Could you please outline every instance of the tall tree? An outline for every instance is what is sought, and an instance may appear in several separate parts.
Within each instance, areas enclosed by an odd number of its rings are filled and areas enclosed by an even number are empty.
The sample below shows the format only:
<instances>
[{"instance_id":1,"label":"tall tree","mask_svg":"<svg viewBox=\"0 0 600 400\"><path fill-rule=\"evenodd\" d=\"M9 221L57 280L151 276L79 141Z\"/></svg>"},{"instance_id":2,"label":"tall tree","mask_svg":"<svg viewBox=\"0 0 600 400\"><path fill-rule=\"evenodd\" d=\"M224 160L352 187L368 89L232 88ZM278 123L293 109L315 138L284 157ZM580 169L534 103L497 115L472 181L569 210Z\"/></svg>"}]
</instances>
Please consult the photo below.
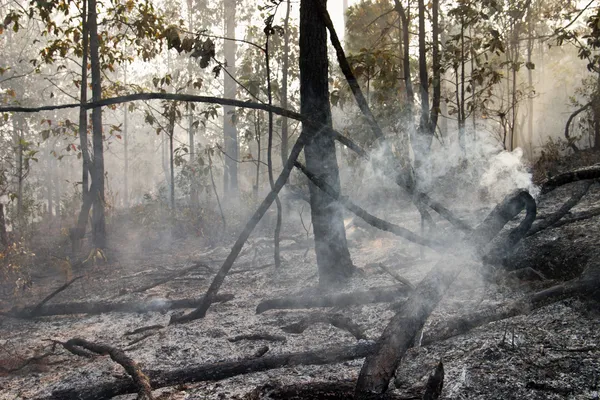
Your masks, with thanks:
<instances>
[{"instance_id":1,"label":"tall tree","mask_svg":"<svg viewBox=\"0 0 600 400\"><path fill-rule=\"evenodd\" d=\"M302 0L300 8L300 80L301 114L310 116L313 121L328 126L332 125L328 83L327 34L325 26L319 12L318 0ZM311 183L309 187L312 220L320 284L324 286L338 283L350 277L355 270L348 250L341 205ZM303 125L302 129L307 135L309 139L305 146L306 167L335 190L340 191L339 173L334 138L309 126Z\"/></svg>"},{"instance_id":2,"label":"tall tree","mask_svg":"<svg viewBox=\"0 0 600 400\"><path fill-rule=\"evenodd\" d=\"M282 76L281 93L281 107L287 110L288 104L288 86L289 64L290 42L290 23L289 25L291 6L291 0L286 0L286 12L284 21L283 44ZM289 129L287 116L282 118L281 139L281 147L280 151L281 153L282 165L285 165L288 155L288 133Z\"/></svg>"},{"instance_id":3,"label":"tall tree","mask_svg":"<svg viewBox=\"0 0 600 400\"><path fill-rule=\"evenodd\" d=\"M93 198L92 229L92 235L94 246L102 249L106 247L105 203L104 158L102 125L102 107L97 107L92 110L93 150L94 158L92 172L92 186L94 189L91 194ZM96 102L101 100L102 94L102 86L99 53L99 42L97 24L97 9L96 0L89 0L88 25L90 40L89 39L92 80L92 100Z\"/></svg>"},{"instance_id":4,"label":"tall tree","mask_svg":"<svg viewBox=\"0 0 600 400\"><path fill-rule=\"evenodd\" d=\"M224 177L224 191L229 199L237 194L238 187L238 171L237 165L239 152L238 145L237 131L235 123L236 119L235 115L236 111L235 107L229 106L223 106L224 114L223 126L224 136L224 144L226 155ZM224 54L227 70L224 76L224 98L235 98L237 87L234 77L236 76L236 52L237 48L235 40L225 40L224 45ZM223 0L224 14L225 36L229 39L235 39L236 0Z\"/></svg>"}]
</instances>

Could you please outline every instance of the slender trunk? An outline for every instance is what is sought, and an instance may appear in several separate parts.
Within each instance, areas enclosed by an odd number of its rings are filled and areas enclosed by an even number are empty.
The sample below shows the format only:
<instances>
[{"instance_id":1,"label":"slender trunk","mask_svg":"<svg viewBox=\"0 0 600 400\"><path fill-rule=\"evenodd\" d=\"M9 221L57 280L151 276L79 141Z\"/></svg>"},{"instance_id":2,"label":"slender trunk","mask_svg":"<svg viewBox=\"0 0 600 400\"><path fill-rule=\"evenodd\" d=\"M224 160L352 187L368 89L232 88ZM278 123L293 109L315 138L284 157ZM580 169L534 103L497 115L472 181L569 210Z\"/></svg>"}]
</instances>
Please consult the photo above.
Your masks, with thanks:
<instances>
[{"instance_id":1,"label":"slender trunk","mask_svg":"<svg viewBox=\"0 0 600 400\"><path fill-rule=\"evenodd\" d=\"M169 162L170 184L170 206L172 211L175 212L175 192L174 169L174 139L175 117L175 103L172 103L169 112L169 124L168 128L169 130L168 134L169 144Z\"/></svg>"},{"instance_id":2,"label":"slender trunk","mask_svg":"<svg viewBox=\"0 0 600 400\"><path fill-rule=\"evenodd\" d=\"M414 93L410 72L410 51L409 47L410 41L410 36L409 25L410 21L408 13L401 4L399 0L395 0L395 11L399 14L402 26L402 42L401 47L403 62L403 77L405 85L407 98L407 115L411 122L413 117Z\"/></svg>"},{"instance_id":3,"label":"slender trunk","mask_svg":"<svg viewBox=\"0 0 600 400\"><path fill-rule=\"evenodd\" d=\"M191 102L186 105L188 113L188 130L189 152L189 161L192 168L191 173L190 200L190 206L194 209L198 209L199 207L198 177L196 173L195 139L194 138L195 133L194 122L194 117ZM194 32L193 5L193 0L188 0L188 27L190 32ZM193 79L193 75L192 58L189 56L187 68L188 74L188 79Z\"/></svg>"},{"instance_id":4,"label":"slender trunk","mask_svg":"<svg viewBox=\"0 0 600 400\"><path fill-rule=\"evenodd\" d=\"M126 104L124 107L124 120L123 127L124 149L124 204L126 208L129 208L129 190L128 179L129 171L128 148L129 134L128 129L128 125L129 121L128 112L129 105ZM124 84L127 85L127 67L125 67L124 72Z\"/></svg>"},{"instance_id":5,"label":"slender trunk","mask_svg":"<svg viewBox=\"0 0 600 400\"><path fill-rule=\"evenodd\" d=\"M421 114L419 128L419 133L421 137L421 141L419 151L422 157L425 153L427 139L424 136L430 132L429 105L429 96L428 87L429 87L427 66L426 51L425 13L425 7L424 0L418 0L419 39L419 74L420 86L421 108Z\"/></svg>"},{"instance_id":6,"label":"slender trunk","mask_svg":"<svg viewBox=\"0 0 600 400\"><path fill-rule=\"evenodd\" d=\"M433 93L432 106L430 118L430 134L434 137L437 126L438 118L440 112L441 94L441 65L439 41L439 0L432 0L432 56L433 78Z\"/></svg>"},{"instance_id":7,"label":"slender trunk","mask_svg":"<svg viewBox=\"0 0 600 400\"><path fill-rule=\"evenodd\" d=\"M88 127L88 114L86 108L80 107L79 114L79 131L80 149L82 156L82 205L78 217L76 226L70 230L70 234L72 246L72 255L74 259L78 255L81 245L81 241L84 237L88 219L92 203L92 192L89 186L89 177L92 172L92 163L88 149L88 139L87 135ZM87 94L88 82L87 75L89 36L87 18L88 11L87 0L83 0L81 12L82 18L82 55L81 74L80 97L80 103L83 104L87 102Z\"/></svg>"},{"instance_id":8,"label":"slender trunk","mask_svg":"<svg viewBox=\"0 0 600 400\"><path fill-rule=\"evenodd\" d=\"M278 195L275 199L277 210L277 217L276 226L274 232L274 262L277 269L281 268L280 245L280 235L282 219L282 206ZM273 114L270 110L268 116L268 148L267 155L268 173L271 190L274 190L275 184L273 174L272 152L273 132ZM267 79L267 88L268 102L269 106L272 106L271 74L270 67L269 42L269 32L266 36L265 52L265 56Z\"/></svg>"},{"instance_id":9,"label":"slender trunk","mask_svg":"<svg viewBox=\"0 0 600 400\"><path fill-rule=\"evenodd\" d=\"M463 156L464 158L466 151L466 138L465 125L466 121L465 98L465 40L464 23L465 25L464 17L462 17L461 22L461 63L460 84L461 82L460 91L460 102L459 125L459 135L462 140L459 140Z\"/></svg>"},{"instance_id":10,"label":"slender trunk","mask_svg":"<svg viewBox=\"0 0 600 400\"><path fill-rule=\"evenodd\" d=\"M533 130L534 108L533 98L530 94L528 101L528 120L527 133L528 131L527 144L528 150L530 160L533 160ZM533 33L533 28L532 7L530 6L528 10L528 31L527 54L527 61L530 66L532 66L532 55L534 42L532 37ZM534 89L533 88L533 71L531 67L528 67L528 85L530 90Z\"/></svg>"},{"instance_id":11,"label":"slender trunk","mask_svg":"<svg viewBox=\"0 0 600 400\"><path fill-rule=\"evenodd\" d=\"M237 197L238 185L237 171L238 167L237 163L239 150L238 149L237 130L235 124L235 107L229 106L223 106L224 116L224 145L227 156L225 161L226 167L224 171L224 191L228 200ZM236 42L232 40L225 40L224 45L224 55L228 73L224 73L224 98L236 98L236 84L232 77L236 76ZM224 14L225 36L232 39L235 38L235 34L236 0L224 0Z\"/></svg>"},{"instance_id":12,"label":"slender trunk","mask_svg":"<svg viewBox=\"0 0 600 400\"><path fill-rule=\"evenodd\" d=\"M289 40L290 42L289 33L289 22L291 7L291 0L286 0L286 13L284 21L284 38L283 36L284 44L283 49L282 72L281 104L281 108L288 109L288 85L289 63ZM282 117L281 142L281 155L282 165L285 165L288 157L288 140L289 130L287 117Z\"/></svg>"},{"instance_id":13,"label":"slender trunk","mask_svg":"<svg viewBox=\"0 0 600 400\"><path fill-rule=\"evenodd\" d=\"M0 246L1 244L5 250L8 247L9 243L8 235L7 233L5 216L4 209L4 204L0 203Z\"/></svg>"},{"instance_id":14,"label":"slender trunk","mask_svg":"<svg viewBox=\"0 0 600 400\"><path fill-rule=\"evenodd\" d=\"M92 177L94 190L91 194L93 198L92 229L94 247L102 249L106 247L105 204L104 191L105 187L104 176L103 135L102 128L102 111L101 107L96 107L92 111L93 147L94 155L93 172ZM92 79L92 100L96 102L101 100L102 92L101 76L99 54L99 40L97 26L97 15L96 0L89 0L89 20L90 52Z\"/></svg>"},{"instance_id":15,"label":"slender trunk","mask_svg":"<svg viewBox=\"0 0 600 400\"><path fill-rule=\"evenodd\" d=\"M23 219L23 179L24 175L23 154L23 119L22 115L17 115L13 121L14 135L16 139L17 177L17 219L20 230L24 228Z\"/></svg>"},{"instance_id":16,"label":"slender trunk","mask_svg":"<svg viewBox=\"0 0 600 400\"><path fill-rule=\"evenodd\" d=\"M598 73L596 90L594 94L593 93L592 111L594 127L594 149L600 149L600 70Z\"/></svg>"},{"instance_id":17,"label":"slender trunk","mask_svg":"<svg viewBox=\"0 0 600 400\"><path fill-rule=\"evenodd\" d=\"M331 112L329 102L327 46L327 32L319 11L319 4L315 4L318 0L301 0L300 13L300 74L301 114L310 115L314 121L327 126L331 126ZM309 187L312 218L320 285L325 286L338 284L352 275L355 269L352 263L347 245L341 206L334 200L311 183ZM331 136L321 132L315 132L313 127L302 125L303 133L310 138L305 147L306 167L336 190L340 190L339 174L334 140Z\"/></svg>"},{"instance_id":18,"label":"slender trunk","mask_svg":"<svg viewBox=\"0 0 600 400\"><path fill-rule=\"evenodd\" d=\"M46 159L46 167L47 169L45 173L46 185L47 201L47 205L48 217L50 221L53 217L53 196L52 185L50 177L51 177L52 165L52 159L50 154Z\"/></svg>"},{"instance_id":19,"label":"slender trunk","mask_svg":"<svg viewBox=\"0 0 600 400\"><path fill-rule=\"evenodd\" d=\"M257 145L257 156L256 171L256 175L254 189L254 193L255 201L258 201L258 194L260 185L260 176L261 154L261 145L260 122L260 113L256 110L254 111L255 119L255 137Z\"/></svg>"},{"instance_id":20,"label":"slender trunk","mask_svg":"<svg viewBox=\"0 0 600 400\"><path fill-rule=\"evenodd\" d=\"M61 168L57 167L55 172L56 172L54 176L55 180L54 187L55 185L55 196L56 194L55 203L55 214L59 219L60 222L61 212L61 195L62 197L61 188Z\"/></svg>"}]
</instances>

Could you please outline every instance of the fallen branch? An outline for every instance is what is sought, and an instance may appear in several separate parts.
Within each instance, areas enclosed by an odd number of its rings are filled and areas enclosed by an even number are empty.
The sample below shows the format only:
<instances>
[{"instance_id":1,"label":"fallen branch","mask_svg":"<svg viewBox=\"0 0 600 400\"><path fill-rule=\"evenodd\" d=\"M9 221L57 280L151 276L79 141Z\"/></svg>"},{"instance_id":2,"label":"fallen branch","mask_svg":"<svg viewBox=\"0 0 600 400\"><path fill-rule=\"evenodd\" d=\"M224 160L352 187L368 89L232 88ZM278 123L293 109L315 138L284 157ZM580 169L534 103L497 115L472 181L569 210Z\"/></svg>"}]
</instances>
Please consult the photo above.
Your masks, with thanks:
<instances>
[{"instance_id":1,"label":"fallen branch","mask_svg":"<svg viewBox=\"0 0 600 400\"><path fill-rule=\"evenodd\" d=\"M586 181L573 192L572 197L561 206L559 210L552 214L547 216L541 221L531 227L526 236L531 236L555 224L569 212L582 198L588 191L590 187L593 183L593 181Z\"/></svg>"},{"instance_id":2,"label":"fallen branch","mask_svg":"<svg viewBox=\"0 0 600 400\"><path fill-rule=\"evenodd\" d=\"M432 375L430 375L425 388L425 392L422 399L425 400L436 400L440 397L443 386L444 380L444 368L441 360L436 367Z\"/></svg>"},{"instance_id":3,"label":"fallen branch","mask_svg":"<svg viewBox=\"0 0 600 400\"><path fill-rule=\"evenodd\" d=\"M31 310L28 316L30 318L37 317L40 311L45 304L54 297L69 287L73 283L78 280L84 276L77 276L64 284L51 293L47 296Z\"/></svg>"},{"instance_id":4,"label":"fallen branch","mask_svg":"<svg viewBox=\"0 0 600 400\"><path fill-rule=\"evenodd\" d=\"M331 314L325 313L313 313L297 322L280 328L287 333L302 334L309 326L319 323L325 323L330 324L337 328L345 330L354 336L358 340L367 340L367 337L364 332L364 329L354 322L348 317L338 313Z\"/></svg>"},{"instance_id":5,"label":"fallen branch","mask_svg":"<svg viewBox=\"0 0 600 400\"><path fill-rule=\"evenodd\" d=\"M286 337L277 335L273 335L265 333L255 333L251 334L243 334L226 339L230 342L236 342L244 340L262 340L274 342L286 342Z\"/></svg>"},{"instance_id":6,"label":"fallen branch","mask_svg":"<svg viewBox=\"0 0 600 400\"><path fill-rule=\"evenodd\" d=\"M569 117L565 125L565 128L564 135L569 145L575 152L579 151L578 147L575 144L573 140L570 136L569 130L572 122L576 116L587 109L592 105L592 101L589 102L573 112Z\"/></svg>"},{"instance_id":7,"label":"fallen branch","mask_svg":"<svg viewBox=\"0 0 600 400\"><path fill-rule=\"evenodd\" d=\"M580 221L595 217L600 215L600 208L590 210L571 214L568 218L564 218L560 220L548 228L554 229L552 228L557 228L562 226Z\"/></svg>"},{"instance_id":8,"label":"fallen branch","mask_svg":"<svg viewBox=\"0 0 600 400\"><path fill-rule=\"evenodd\" d=\"M334 382L313 382L302 384L287 385L273 384L266 384L258 387L244 396L244 400L260 400L264 399L275 400L297 400L316 399L339 400L349 400L354 399L354 393L355 381L336 381ZM377 398L377 400L407 400L407 397L393 393L387 393Z\"/></svg>"},{"instance_id":9,"label":"fallen branch","mask_svg":"<svg viewBox=\"0 0 600 400\"><path fill-rule=\"evenodd\" d=\"M37 312L36 317L56 315L89 314L98 314L110 312L140 313L155 312L163 312L174 309L189 308L194 308L201 304L204 298L198 299L182 299L178 300L154 299L147 301L113 302L106 301L94 302L80 302L62 303L46 305L40 308ZM18 318L29 318L32 308L26 307L21 309L16 309L0 314L1 315ZM217 295L213 300L214 303L225 302L233 299L235 295L229 294Z\"/></svg>"},{"instance_id":10,"label":"fallen branch","mask_svg":"<svg viewBox=\"0 0 600 400\"><path fill-rule=\"evenodd\" d=\"M541 192L542 194L546 194L550 192L560 186L570 183L582 180L596 179L600 179L600 165L592 165L594 166L586 167L567 172L554 176L548 180L542 185Z\"/></svg>"},{"instance_id":11,"label":"fallen branch","mask_svg":"<svg viewBox=\"0 0 600 400\"><path fill-rule=\"evenodd\" d=\"M510 243L523 237L535 219L536 209L535 202L528 192L518 191L506 197L488 216L459 246L465 250L461 258L460 253L452 254L436 264L411 293L407 301L402 308L388 323L378 342L379 346L376 353L367 357L361 370L355 392L357 400L365 400L385 393L392 377L405 353L412 345L430 315L458 275L464 268L465 263L477 261L484 246L498 234L507 222L520 213L524 209L528 210L526 216L519 226L513 230L509 236Z\"/></svg>"},{"instance_id":12,"label":"fallen branch","mask_svg":"<svg viewBox=\"0 0 600 400\"><path fill-rule=\"evenodd\" d=\"M375 265L383 270L397 281L407 286L414 291L415 287L408 279L407 279L399 275L398 274L387 267L382 263L375 263Z\"/></svg>"},{"instance_id":13,"label":"fallen branch","mask_svg":"<svg viewBox=\"0 0 600 400\"><path fill-rule=\"evenodd\" d=\"M64 342L58 342L68 351L73 352L73 348L81 348L99 355L109 355L111 359L121 365L131 377L137 389L139 400L145 399L152 400L152 388L149 379L142 371L138 364L124 353L122 350L103 344L94 343L78 338L74 338ZM73 354L81 355L78 351Z\"/></svg>"},{"instance_id":14,"label":"fallen branch","mask_svg":"<svg viewBox=\"0 0 600 400\"><path fill-rule=\"evenodd\" d=\"M194 263L194 264L180 271L178 271L152 283L130 291L129 293L138 293L143 292L173 280L180 277L184 276L193 271L197 269L204 268L208 270L208 271L212 271L208 265L201 263Z\"/></svg>"},{"instance_id":15,"label":"fallen branch","mask_svg":"<svg viewBox=\"0 0 600 400\"><path fill-rule=\"evenodd\" d=\"M266 357L244 359L237 361L233 361L187 366L183 368L169 371L159 370L149 370L146 374L150 379L151 386L155 389L186 383L192 383L206 381L217 381L235 376L285 367L291 367L301 365L319 365L337 363L362 358L373 352L376 346L374 343L362 344L303 352L284 354ZM82 384L82 387L65 390L59 390L53 391L51 396L44 400L64 400L69 399L78 400L95 400L108 399L118 395L137 392L137 387L128 379L118 379L108 382Z\"/></svg>"},{"instance_id":16,"label":"fallen branch","mask_svg":"<svg viewBox=\"0 0 600 400\"><path fill-rule=\"evenodd\" d=\"M396 301L400 297L407 295L411 291L405 285L370 289L369 290L346 293L339 293L315 296L315 295L291 297L280 298L264 300L257 305L256 313L259 314L269 310L278 309L298 309L328 307L345 307L353 305L388 302Z\"/></svg>"},{"instance_id":17,"label":"fallen branch","mask_svg":"<svg viewBox=\"0 0 600 400\"><path fill-rule=\"evenodd\" d=\"M479 326L524 314L569 297L581 295L592 295L600 286L600 274L597 267L593 268L588 267L581 277L548 288L516 301L501 305L494 305L467 315L461 316L442 322L425 333L421 345L426 345L465 333Z\"/></svg>"}]
</instances>

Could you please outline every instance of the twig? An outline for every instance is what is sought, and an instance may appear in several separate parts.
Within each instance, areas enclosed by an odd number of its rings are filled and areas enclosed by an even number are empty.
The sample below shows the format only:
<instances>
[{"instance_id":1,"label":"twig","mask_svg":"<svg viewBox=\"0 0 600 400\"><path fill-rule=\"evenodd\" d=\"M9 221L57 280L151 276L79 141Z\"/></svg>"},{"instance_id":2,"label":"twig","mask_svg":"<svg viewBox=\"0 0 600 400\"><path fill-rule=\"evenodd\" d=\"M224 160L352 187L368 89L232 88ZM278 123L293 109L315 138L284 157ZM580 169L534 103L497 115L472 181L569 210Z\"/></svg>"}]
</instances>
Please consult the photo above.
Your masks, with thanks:
<instances>
[{"instance_id":1,"label":"twig","mask_svg":"<svg viewBox=\"0 0 600 400\"><path fill-rule=\"evenodd\" d=\"M415 287L408 279L404 278L385 266L383 263L376 263L377 266L382 269L396 280L399 282L404 284L414 290L416 288Z\"/></svg>"},{"instance_id":2,"label":"twig","mask_svg":"<svg viewBox=\"0 0 600 400\"><path fill-rule=\"evenodd\" d=\"M262 340L274 342L286 342L286 337L282 336L265 333L254 333L252 334L244 334L232 337L227 339L228 341L233 343L244 340Z\"/></svg>"},{"instance_id":3,"label":"twig","mask_svg":"<svg viewBox=\"0 0 600 400\"><path fill-rule=\"evenodd\" d=\"M201 263L194 263L194 264L180 271L178 271L152 283L133 290L129 293L138 293L143 292L173 280L176 278L187 275L188 273L192 271L200 268L204 268L210 271L212 270L208 265Z\"/></svg>"}]
</instances>

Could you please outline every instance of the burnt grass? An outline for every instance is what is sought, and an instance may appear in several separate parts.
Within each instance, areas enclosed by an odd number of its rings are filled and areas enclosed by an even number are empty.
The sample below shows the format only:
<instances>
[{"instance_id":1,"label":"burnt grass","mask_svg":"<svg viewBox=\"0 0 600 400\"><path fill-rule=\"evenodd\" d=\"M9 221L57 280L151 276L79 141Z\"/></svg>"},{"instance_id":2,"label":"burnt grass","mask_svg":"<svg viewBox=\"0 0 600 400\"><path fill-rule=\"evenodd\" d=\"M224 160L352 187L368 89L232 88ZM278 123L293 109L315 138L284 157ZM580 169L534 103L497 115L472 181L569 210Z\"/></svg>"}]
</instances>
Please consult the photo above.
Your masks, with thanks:
<instances>
[{"instance_id":1,"label":"burnt grass","mask_svg":"<svg viewBox=\"0 0 600 400\"><path fill-rule=\"evenodd\" d=\"M256 316L255 307L263 299L306 293L317 294L334 289L319 289L313 245L296 219L286 224L281 245L283 261L281 270L274 270L270 224L266 224L251 238L220 292L234 294L234 300L212 305L205 319L130 335L125 334L145 326L167 325L171 314L184 311L51 316L28 320L0 316L0 399L31 399L49 396L53 390L76 388L125 376L124 370L107 357L85 358L72 355L60 347L53 348L48 339L64 341L76 337L121 348L144 369L176 369L190 365L247 358L268 347L267 356L358 343L350 333L326 323L316 323L297 335L281 329L318 310L271 310ZM484 325L467 333L423 347L415 347L407 353L389 389L403 398L421 398L427 378L441 359L446 370L442 399L598 399L600 388L600 307L592 299L570 298L540 308L531 313ZM202 296L229 249L231 238L224 238L216 245L201 235L173 234L164 230L128 229L113 222L114 235L107 253L108 261L89 262L67 271L55 258L69 253L67 238L60 236L37 242L35 262L28 270L29 284L16 295L11 291L3 292L0 308L5 311L14 306L33 305L66 281L68 275L84 277L49 302L154 300L194 298ZM600 217L595 217L548 229L523 240L504 260L504 265L490 267L497 273L483 276L479 271L464 271L426 324L425 330L452 317L510 301L579 275L587 262L599 256ZM361 273L340 290L349 292L398 283L376 264L381 263L415 285L443 255L425 249L423 259L418 246L358 224L348 231L351 254ZM181 385L156 391L161 399L240 399L266 384L286 386L339 382L346 389L359 375L362 359L329 365L288 367L230 378L223 381ZM392 304L381 303L322 310L344 314L363 328L368 340L376 340L394 313ZM570 196L572 186L567 185L538 200L538 216L555 212ZM419 216L408 204L399 211L384 214L387 219L418 232ZM131 293L132 289L143 287L190 266L191 261L205 262L212 270L199 269L140 293ZM571 215L600 207L600 185L594 184L580 203L571 210ZM475 225L491 206L475 209L464 205L456 211ZM283 336L286 341L248 340L229 341L236 336L257 333ZM527 275L519 279L505 272L526 267L533 268L547 279ZM440 236L451 236L456 232L436 215Z\"/></svg>"}]
</instances>

